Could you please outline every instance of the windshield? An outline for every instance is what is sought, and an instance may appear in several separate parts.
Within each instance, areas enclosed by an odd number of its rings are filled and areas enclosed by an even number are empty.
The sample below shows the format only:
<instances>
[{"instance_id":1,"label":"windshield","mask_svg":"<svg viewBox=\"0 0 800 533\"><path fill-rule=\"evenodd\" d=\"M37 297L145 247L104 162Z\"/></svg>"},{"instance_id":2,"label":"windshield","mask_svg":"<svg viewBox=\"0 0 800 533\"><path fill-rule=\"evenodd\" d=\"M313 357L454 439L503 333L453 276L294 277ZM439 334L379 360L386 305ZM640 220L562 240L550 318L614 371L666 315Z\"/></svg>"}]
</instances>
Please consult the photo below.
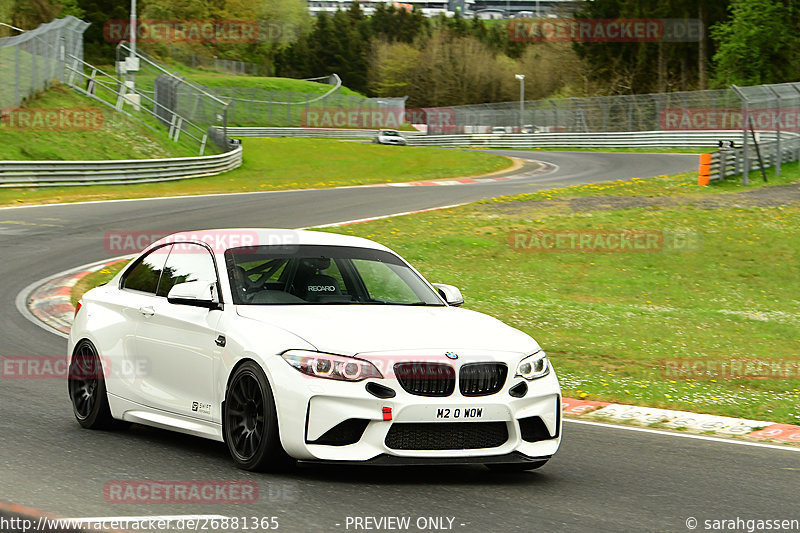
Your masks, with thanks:
<instances>
[{"instance_id":1,"label":"windshield","mask_svg":"<svg viewBox=\"0 0 800 533\"><path fill-rule=\"evenodd\" d=\"M382 133L382 135L387 136L400 136L399 132L391 130L384 130Z\"/></svg>"},{"instance_id":2,"label":"windshield","mask_svg":"<svg viewBox=\"0 0 800 533\"><path fill-rule=\"evenodd\" d=\"M267 246L229 249L225 254L227 269L235 304L244 305L363 304L368 305L444 305L431 288L397 256L388 252L365 248L315 245Z\"/></svg>"}]
</instances>

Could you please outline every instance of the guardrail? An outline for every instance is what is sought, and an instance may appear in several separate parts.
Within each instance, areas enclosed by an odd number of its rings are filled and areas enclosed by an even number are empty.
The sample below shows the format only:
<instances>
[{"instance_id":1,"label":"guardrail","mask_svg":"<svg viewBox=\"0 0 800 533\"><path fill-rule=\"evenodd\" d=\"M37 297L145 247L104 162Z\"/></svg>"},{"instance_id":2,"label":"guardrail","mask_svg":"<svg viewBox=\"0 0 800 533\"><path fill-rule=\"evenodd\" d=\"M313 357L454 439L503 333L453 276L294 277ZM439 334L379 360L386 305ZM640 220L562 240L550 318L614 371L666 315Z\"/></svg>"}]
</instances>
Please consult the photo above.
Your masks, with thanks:
<instances>
[{"instance_id":1,"label":"guardrail","mask_svg":"<svg viewBox=\"0 0 800 533\"><path fill-rule=\"evenodd\" d=\"M91 185L98 184L123 184L167 181L215 175L239 167L242 162L242 147L238 146L232 150L218 155L162 159L79 161L0 161L0 188Z\"/></svg>"},{"instance_id":2,"label":"guardrail","mask_svg":"<svg viewBox=\"0 0 800 533\"><path fill-rule=\"evenodd\" d=\"M651 148L684 147L689 148L715 146L719 140L737 138L742 134L737 131L649 131L647 132L544 133L524 134L470 134L417 136L409 137L407 144L417 146L474 146L524 148L550 147L621 148Z\"/></svg>"},{"instance_id":3,"label":"guardrail","mask_svg":"<svg viewBox=\"0 0 800 533\"><path fill-rule=\"evenodd\" d=\"M373 139L378 130L368 129L347 129L325 128L304 128L282 127L227 127L226 131L229 137L281 137L314 138L353 139ZM414 137L425 136L421 132L400 131L406 137Z\"/></svg>"},{"instance_id":4,"label":"guardrail","mask_svg":"<svg viewBox=\"0 0 800 533\"><path fill-rule=\"evenodd\" d=\"M526 148L547 147L576 147L599 148L627 147L632 148L684 147L690 148L715 146L721 140L738 139L741 135L741 131L668 131L569 133L499 134L473 134L427 135L420 132L402 131L401 134L408 139L408 144L414 146L472 146ZM251 127L227 127L227 134L232 137L282 137L360 139L372 139L378 130L362 129ZM764 132L759 134L766 139L774 138L774 132Z\"/></svg>"},{"instance_id":5,"label":"guardrail","mask_svg":"<svg viewBox=\"0 0 800 533\"><path fill-rule=\"evenodd\" d=\"M734 146L723 148L708 155L705 162L701 160L700 173L701 177L706 176L709 181L715 181L722 180L728 177L742 175L745 182L748 171L759 170L775 167L779 176L782 163L800 161L800 135L792 132L784 132L779 140L773 132L769 132L774 139L758 143L758 149L754 143L749 143L745 146ZM703 165L708 165L705 169Z\"/></svg>"}]
</instances>

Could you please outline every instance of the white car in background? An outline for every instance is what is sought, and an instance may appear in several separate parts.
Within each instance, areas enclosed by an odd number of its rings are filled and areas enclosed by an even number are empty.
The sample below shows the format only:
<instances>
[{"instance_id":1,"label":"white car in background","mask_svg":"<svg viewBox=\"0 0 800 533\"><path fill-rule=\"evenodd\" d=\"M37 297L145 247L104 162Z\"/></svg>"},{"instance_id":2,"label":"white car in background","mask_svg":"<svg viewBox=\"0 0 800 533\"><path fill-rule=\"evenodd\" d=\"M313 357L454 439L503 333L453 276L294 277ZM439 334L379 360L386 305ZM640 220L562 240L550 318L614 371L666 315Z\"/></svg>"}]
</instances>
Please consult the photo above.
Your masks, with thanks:
<instances>
[{"instance_id":1,"label":"white car in background","mask_svg":"<svg viewBox=\"0 0 800 533\"><path fill-rule=\"evenodd\" d=\"M456 287L430 284L412 267L390 249L369 240L323 232L258 229L237 229L175 234L152 244L109 282L83 295L69 336L69 393L77 420L85 428L108 428L134 422L225 442L236 465L247 470L279 469L297 460L384 464L438 464L477 463L501 470L526 470L542 466L559 448L561 432L561 390L544 351L531 337L489 316L459 307L464 301Z\"/></svg>"},{"instance_id":2,"label":"white car in background","mask_svg":"<svg viewBox=\"0 0 800 533\"><path fill-rule=\"evenodd\" d=\"M407 146L407 140L397 130L385 129L380 129L374 138L374 142L378 144L391 145L398 145Z\"/></svg>"}]
</instances>

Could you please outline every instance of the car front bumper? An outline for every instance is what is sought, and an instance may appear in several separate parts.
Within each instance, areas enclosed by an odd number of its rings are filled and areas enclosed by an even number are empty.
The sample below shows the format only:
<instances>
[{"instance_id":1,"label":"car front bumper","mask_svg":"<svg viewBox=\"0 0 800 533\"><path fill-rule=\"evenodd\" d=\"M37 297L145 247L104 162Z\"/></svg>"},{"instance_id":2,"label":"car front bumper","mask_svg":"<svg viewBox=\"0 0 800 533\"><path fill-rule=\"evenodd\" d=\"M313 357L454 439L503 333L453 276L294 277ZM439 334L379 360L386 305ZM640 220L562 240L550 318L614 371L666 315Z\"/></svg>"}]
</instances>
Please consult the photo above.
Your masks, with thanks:
<instances>
[{"instance_id":1,"label":"car front bumper","mask_svg":"<svg viewBox=\"0 0 800 533\"><path fill-rule=\"evenodd\" d=\"M540 379L528 382L528 392L521 398L512 397L509 390L525 380L509 376L504 385L496 394L469 398L461 395L458 388L448 397L429 397L410 394L393 378L348 382L329 380L305 376L282 361L276 361L271 366L282 445L291 456L304 461L363 462L383 464L513 463L547 459L557 452L561 437L561 393L554 371ZM381 399L368 392L365 385L372 381L388 387L397 393L394 398Z\"/></svg>"}]
</instances>

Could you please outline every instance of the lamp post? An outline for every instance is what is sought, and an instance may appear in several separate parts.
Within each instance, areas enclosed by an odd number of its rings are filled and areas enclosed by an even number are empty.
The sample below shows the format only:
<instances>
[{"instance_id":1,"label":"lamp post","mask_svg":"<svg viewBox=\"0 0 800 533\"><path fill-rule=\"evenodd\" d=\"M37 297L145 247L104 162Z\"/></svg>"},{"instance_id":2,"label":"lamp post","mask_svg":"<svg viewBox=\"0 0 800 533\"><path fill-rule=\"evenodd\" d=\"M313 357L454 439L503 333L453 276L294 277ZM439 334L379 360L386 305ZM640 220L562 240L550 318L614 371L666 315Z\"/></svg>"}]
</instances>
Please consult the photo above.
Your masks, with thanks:
<instances>
[{"instance_id":1,"label":"lamp post","mask_svg":"<svg viewBox=\"0 0 800 533\"><path fill-rule=\"evenodd\" d=\"M523 133L524 127L524 119L523 115L524 111L524 83L525 75L521 74L516 74L515 78L520 81L520 108L519 113L520 129L520 133Z\"/></svg>"},{"instance_id":2,"label":"lamp post","mask_svg":"<svg viewBox=\"0 0 800 533\"><path fill-rule=\"evenodd\" d=\"M137 30L136 25L137 23L136 0L131 0L130 15L130 54L129 56L130 60L127 65L130 70L128 70L130 85L130 89L135 89L135 71L138 70L138 65L136 65L136 42Z\"/></svg>"}]
</instances>

